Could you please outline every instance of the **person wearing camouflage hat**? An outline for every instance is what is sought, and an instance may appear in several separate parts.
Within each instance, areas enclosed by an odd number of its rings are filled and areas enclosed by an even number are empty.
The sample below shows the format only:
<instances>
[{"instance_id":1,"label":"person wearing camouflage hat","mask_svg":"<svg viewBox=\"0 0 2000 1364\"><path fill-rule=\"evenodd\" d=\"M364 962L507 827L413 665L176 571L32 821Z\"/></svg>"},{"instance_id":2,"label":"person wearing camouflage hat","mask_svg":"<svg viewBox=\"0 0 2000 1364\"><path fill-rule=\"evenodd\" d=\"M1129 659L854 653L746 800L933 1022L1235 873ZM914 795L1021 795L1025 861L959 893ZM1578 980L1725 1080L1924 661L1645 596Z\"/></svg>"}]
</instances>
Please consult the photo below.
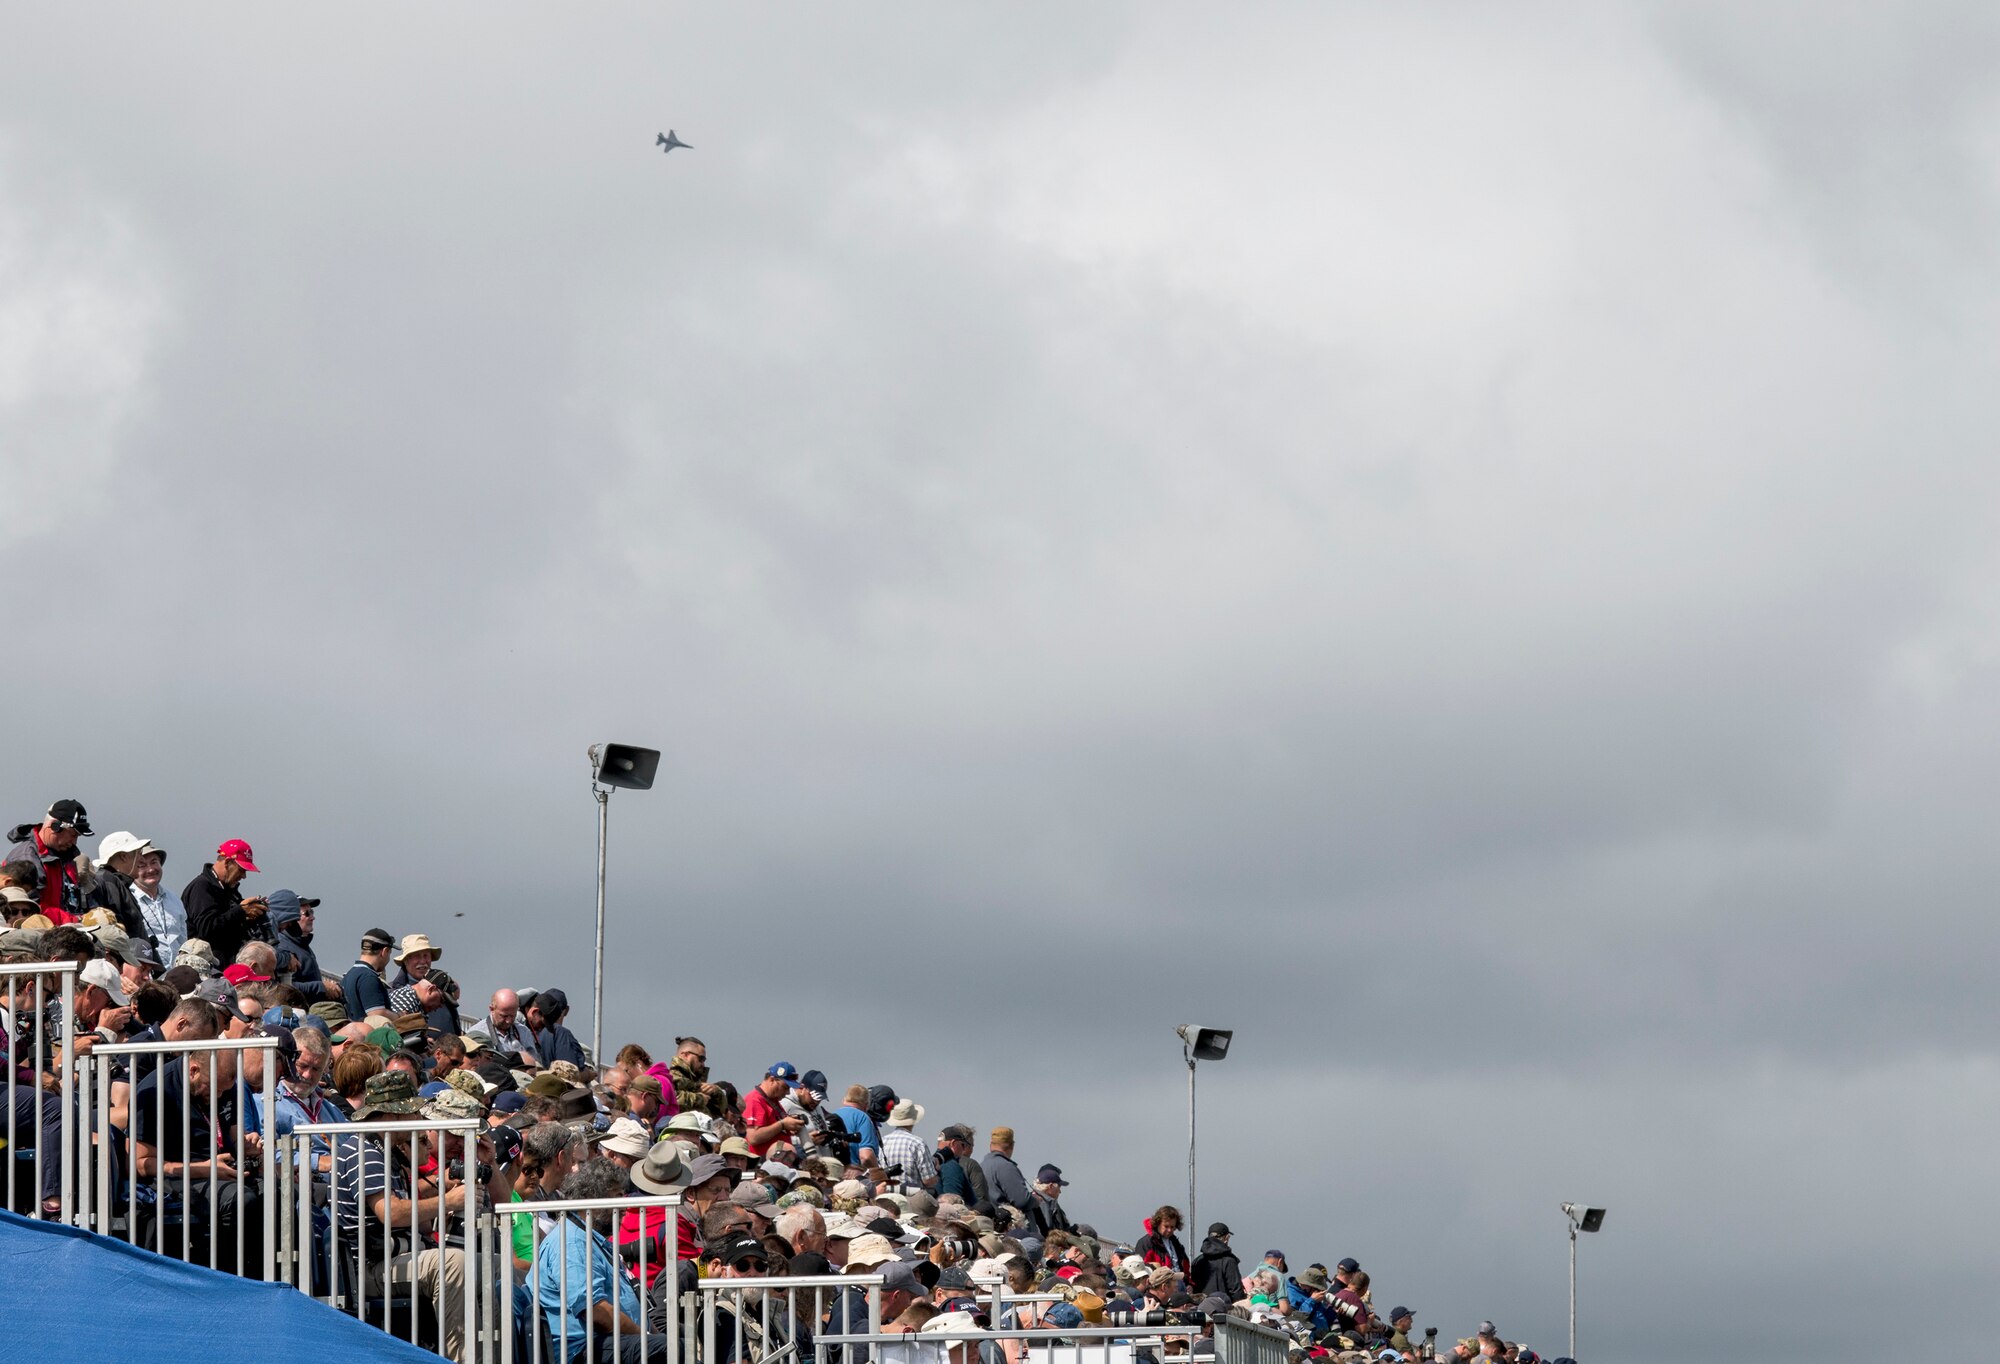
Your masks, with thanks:
<instances>
[{"instance_id":1,"label":"person wearing camouflage hat","mask_svg":"<svg viewBox=\"0 0 2000 1364\"><path fill-rule=\"evenodd\" d=\"M396 1252L389 1229L434 1226L442 1212L448 1223L478 1209L478 1187L452 1175L452 1162L464 1158L452 1152L449 1142L438 1154L435 1190L426 1196L412 1185L402 1160L392 1157L390 1147L403 1151L399 1135L372 1140L365 1129L372 1123L405 1119L420 1113L436 1122L477 1115L478 1105L467 1096L449 1088L426 1107L419 1098L415 1077L400 1069L370 1076L353 1117L354 1135L337 1139L333 1214L343 1245L366 1246L366 1293L379 1296L391 1285L414 1285L419 1296L442 1304L438 1314L441 1354L459 1364L469 1359L463 1328L467 1265L463 1249L453 1246ZM507 1199L506 1183L496 1170L483 1186L486 1198ZM492 1163L493 1147L482 1135L476 1152L479 1163Z\"/></svg>"}]
</instances>

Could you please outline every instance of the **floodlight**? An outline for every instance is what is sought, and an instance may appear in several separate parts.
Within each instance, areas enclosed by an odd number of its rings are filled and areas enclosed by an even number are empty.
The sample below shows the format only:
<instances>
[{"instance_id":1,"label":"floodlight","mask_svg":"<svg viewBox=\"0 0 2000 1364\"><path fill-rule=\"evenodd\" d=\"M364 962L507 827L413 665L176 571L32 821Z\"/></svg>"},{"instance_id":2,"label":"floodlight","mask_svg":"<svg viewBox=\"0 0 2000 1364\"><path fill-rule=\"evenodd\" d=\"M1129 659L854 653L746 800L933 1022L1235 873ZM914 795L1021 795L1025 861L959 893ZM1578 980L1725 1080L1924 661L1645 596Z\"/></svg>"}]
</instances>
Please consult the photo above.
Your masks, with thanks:
<instances>
[{"instance_id":1,"label":"floodlight","mask_svg":"<svg viewBox=\"0 0 2000 1364\"><path fill-rule=\"evenodd\" d=\"M1191 1025L1182 1025L1175 1030L1188 1046L1193 1060L1219 1060L1225 1058L1233 1035L1232 1031L1198 1027Z\"/></svg>"}]
</instances>

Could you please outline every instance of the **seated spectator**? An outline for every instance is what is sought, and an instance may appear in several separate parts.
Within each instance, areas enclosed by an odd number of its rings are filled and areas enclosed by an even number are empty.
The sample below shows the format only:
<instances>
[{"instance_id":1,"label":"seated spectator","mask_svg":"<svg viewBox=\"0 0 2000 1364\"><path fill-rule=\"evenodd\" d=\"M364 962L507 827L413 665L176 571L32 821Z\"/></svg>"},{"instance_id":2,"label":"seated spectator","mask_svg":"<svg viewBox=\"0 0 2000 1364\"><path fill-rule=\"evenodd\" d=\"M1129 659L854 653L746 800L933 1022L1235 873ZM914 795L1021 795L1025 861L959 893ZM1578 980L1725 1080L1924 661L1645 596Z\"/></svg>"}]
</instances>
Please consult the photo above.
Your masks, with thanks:
<instances>
[{"instance_id":1,"label":"seated spectator","mask_svg":"<svg viewBox=\"0 0 2000 1364\"><path fill-rule=\"evenodd\" d=\"M567 997L559 988L537 992L532 1001L524 1006L525 1016L533 1032L536 1052L547 1066L566 1061L581 1071L589 1067L591 1060L577 1038L562 1022L569 1012Z\"/></svg>"},{"instance_id":2,"label":"seated spectator","mask_svg":"<svg viewBox=\"0 0 2000 1364\"><path fill-rule=\"evenodd\" d=\"M501 987L490 996L488 1013L468 1027L466 1035L484 1038L511 1066L531 1070L539 1069L542 1063L535 1048L533 1032L520 1017L519 997L515 991Z\"/></svg>"},{"instance_id":3,"label":"seated spectator","mask_svg":"<svg viewBox=\"0 0 2000 1364\"><path fill-rule=\"evenodd\" d=\"M153 1249L171 1254L179 1240L166 1234L170 1220L187 1219L190 1253L201 1262L251 1275L262 1272L262 1205L256 1186L242 1176L235 1162L240 1149L246 1162L257 1160L261 1147L257 1135L240 1132L235 1112L239 1061L237 1049L225 1049L180 1055L157 1068L135 1087L132 1097L132 1150L137 1179L154 1187L157 1196L147 1216ZM245 1248L241 1263L234 1260L238 1232ZM213 1199L213 1222L207 1213Z\"/></svg>"},{"instance_id":4,"label":"seated spectator","mask_svg":"<svg viewBox=\"0 0 2000 1364\"><path fill-rule=\"evenodd\" d=\"M413 1078L397 1070L370 1077L353 1117L358 1139L338 1138L334 1212L344 1244L364 1247L367 1277L364 1290L377 1296L393 1285L414 1285L418 1292L442 1304L438 1322L443 1356L460 1364L467 1359L463 1327L466 1266L464 1252L458 1247L398 1249L390 1228L434 1227L441 1209L448 1215L463 1215L472 1186L444 1175L442 1192L425 1198L412 1197L416 1171L408 1169L405 1142L366 1140L366 1127L373 1123L408 1118L422 1110ZM428 1137L420 1134L416 1143L419 1159L433 1155Z\"/></svg>"},{"instance_id":5,"label":"seated spectator","mask_svg":"<svg viewBox=\"0 0 2000 1364\"><path fill-rule=\"evenodd\" d=\"M374 927L362 935L357 962L341 977L339 988L341 998L350 1019L358 1021L372 1014L391 1012L385 975L395 941L385 930Z\"/></svg>"},{"instance_id":6,"label":"seated spectator","mask_svg":"<svg viewBox=\"0 0 2000 1364\"><path fill-rule=\"evenodd\" d=\"M539 1250L532 1271L533 1293L548 1333L565 1360L627 1364L666 1359L671 1340L662 1332L645 1333L641 1325L643 1314L638 1293L622 1271L606 1235L614 1215L608 1212L569 1214L560 1219ZM609 1161L592 1158L572 1173L562 1186L562 1199L578 1201L615 1198L625 1191L626 1172Z\"/></svg>"}]
</instances>

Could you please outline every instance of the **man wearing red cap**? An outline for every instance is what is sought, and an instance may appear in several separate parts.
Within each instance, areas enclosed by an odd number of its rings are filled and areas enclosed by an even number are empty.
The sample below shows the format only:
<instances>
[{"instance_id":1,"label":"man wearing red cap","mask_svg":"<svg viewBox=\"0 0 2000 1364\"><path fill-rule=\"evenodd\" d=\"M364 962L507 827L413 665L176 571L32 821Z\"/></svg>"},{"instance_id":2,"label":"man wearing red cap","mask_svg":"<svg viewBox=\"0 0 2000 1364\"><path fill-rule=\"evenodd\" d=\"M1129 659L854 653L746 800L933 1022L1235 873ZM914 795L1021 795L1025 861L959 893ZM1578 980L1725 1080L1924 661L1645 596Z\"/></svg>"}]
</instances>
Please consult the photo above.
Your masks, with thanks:
<instances>
[{"instance_id":1,"label":"man wearing red cap","mask_svg":"<svg viewBox=\"0 0 2000 1364\"><path fill-rule=\"evenodd\" d=\"M221 843L214 862L208 865L183 889L182 896L190 937L206 940L219 961L232 961L248 940L271 941L273 933L265 919L266 905L264 897L243 897L239 886L246 874L257 871L250 846L239 838Z\"/></svg>"}]
</instances>

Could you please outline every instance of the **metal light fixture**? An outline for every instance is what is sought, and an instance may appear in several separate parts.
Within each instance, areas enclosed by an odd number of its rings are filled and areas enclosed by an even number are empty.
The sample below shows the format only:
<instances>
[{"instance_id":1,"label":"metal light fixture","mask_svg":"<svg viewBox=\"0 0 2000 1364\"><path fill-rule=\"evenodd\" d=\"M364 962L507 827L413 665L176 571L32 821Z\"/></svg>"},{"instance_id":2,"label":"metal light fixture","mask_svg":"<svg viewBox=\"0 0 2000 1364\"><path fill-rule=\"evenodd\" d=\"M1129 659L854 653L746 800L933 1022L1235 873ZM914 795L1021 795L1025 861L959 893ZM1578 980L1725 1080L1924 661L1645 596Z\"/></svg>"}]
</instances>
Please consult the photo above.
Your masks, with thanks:
<instances>
[{"instance_id":1,"label":"metal light fixture","mask_svg":"<svg viewBox=\"0 0 2000 1364\"><path fill-rule=\"evenodd\" d=\"M1232 1031L1181 1024L1175 1030L1184 1043L1184 1055L1188 1071L1188 1119L1189 1139L1188 1162L1188 1201L1187 1226L1190 1236L1198 1234L1200 1229L1196 1214L1196 1068L1198 1060L1225 1060L1233 1035Z\"/></svg>"},{"instance_id":2,"label":"metal light fixture","mask_svg":"<svg viewBox=\"0 0 2000 1364\"><path fill-rule=\"evenodd\" d=\"M1576 1254L1578 1232L1595 1233L1601 1229L1606 1212L1605 1208L1566 1202L1560 1205L1568 1221L1570 1250L1570 1289L1569 1356L1573 1361L1576 1357Z\"/></svg>"},{"instance_id":3,"label":"metal light fixture","mask_svg":"<svg viewBox=\"0 0 2000 1364\"><path fill-rule=\"evenodd\" d=\"M605 919L605 889L609 799L612 788L647 790L653 785L661 754L656 750L615 743L593 744L587 751L592 768L592 792L598 806L596 929L591 1062L601 1068Z\"/></svg>"}]
</instances>

